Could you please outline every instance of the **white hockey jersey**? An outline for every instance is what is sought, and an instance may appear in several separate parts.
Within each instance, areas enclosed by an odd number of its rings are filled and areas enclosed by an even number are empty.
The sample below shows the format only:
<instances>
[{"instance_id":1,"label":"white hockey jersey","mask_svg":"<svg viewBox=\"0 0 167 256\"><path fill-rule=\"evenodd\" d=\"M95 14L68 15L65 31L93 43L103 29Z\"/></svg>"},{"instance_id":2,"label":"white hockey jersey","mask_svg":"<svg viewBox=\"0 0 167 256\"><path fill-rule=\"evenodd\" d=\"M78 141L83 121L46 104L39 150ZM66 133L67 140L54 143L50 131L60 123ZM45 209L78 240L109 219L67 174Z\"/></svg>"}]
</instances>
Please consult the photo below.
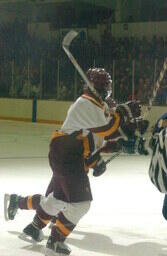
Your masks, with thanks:
<instances>
[{"instance_id":1,"label":"white hockey jersey","mask_svg":"<svg viewBox=\"0 0 167 256\"><path fill-rule=\"evenodd\" d=\"M103 144L104 138L110 135L118 132L119 125L120 121L120 119L119 115L115 113L114 115L110 116L109 113L108 107L106 103L102 104L101 104L92 97L84 94L75 101L71 106L68 111L67 116L61 128L62 133L71 134L77 131L82 131L82 136L86 136L91 132L93 135L95 147L95 149L99 148Z\"/></svg>"}]
</instances>

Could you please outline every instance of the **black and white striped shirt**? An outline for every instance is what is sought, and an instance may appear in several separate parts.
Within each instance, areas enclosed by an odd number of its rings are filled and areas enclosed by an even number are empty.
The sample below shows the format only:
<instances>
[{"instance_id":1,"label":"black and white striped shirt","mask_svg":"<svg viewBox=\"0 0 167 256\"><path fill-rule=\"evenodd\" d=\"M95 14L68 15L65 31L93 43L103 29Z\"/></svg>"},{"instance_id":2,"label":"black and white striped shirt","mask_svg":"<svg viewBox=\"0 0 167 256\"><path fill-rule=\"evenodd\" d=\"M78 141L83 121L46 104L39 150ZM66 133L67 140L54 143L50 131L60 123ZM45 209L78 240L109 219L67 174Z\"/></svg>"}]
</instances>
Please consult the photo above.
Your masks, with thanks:
<instances>
[{"instance_id":1,"label":"black and white striped shirt","mask_svg":"<svg viewBox=\"0 0 167 256\"><path fill-rule=\"evenodd\" d=\"M167 128L164 128L157 136L156 142L153 150L152 157L149 169L149 176L152 182L156 187L159 191L166 194L167 192Z\"/></svg>"}]
</instances>

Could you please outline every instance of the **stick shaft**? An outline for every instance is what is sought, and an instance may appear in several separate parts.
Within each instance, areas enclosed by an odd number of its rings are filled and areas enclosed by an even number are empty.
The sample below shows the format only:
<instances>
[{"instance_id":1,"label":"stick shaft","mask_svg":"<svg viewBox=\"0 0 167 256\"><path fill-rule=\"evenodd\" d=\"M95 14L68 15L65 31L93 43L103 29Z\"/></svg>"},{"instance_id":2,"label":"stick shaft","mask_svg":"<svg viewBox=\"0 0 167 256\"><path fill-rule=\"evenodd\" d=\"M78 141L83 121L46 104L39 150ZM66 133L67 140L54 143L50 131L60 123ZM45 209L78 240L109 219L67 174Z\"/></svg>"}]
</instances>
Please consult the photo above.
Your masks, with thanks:
<instances>
[{"instance_id":1,"label":"stick shaft","mask_svg":"<svg viewBox=\"0 0 167 256\"><path fill-rule=\"evenodd\" d=\"M151 109L153 102L155 99L157 95L157 93L160 87L160 84L164 77L165 73L167 69L167 58L165 58L162 69L161 70L160 74L155 85L155 87L154 87L152 96L149 101L149 105L146 110L144 115L143 118L147 118L146 117Z\"/></svg>"},{"instance_id":2,"label":"stick shaft","mask_svg":"<svg viewBox=\"0 0 167 256\"><path fill-rule=\"evenodd\" d=\"M122 153L120 152L118 152L116 153L109 158L105 161L105 164L107 164L117 157Z\"/></svg>"},{"instance_id":3,"label":"stick shaft","mask_svg":"<svg viewBox=\"0 0 167 256\"><path fill-rule=\"evenodd\" d=\"M96 97L100 98L100 96L88 79L84 72L72 54L69 49L69 47L72 41L78 34L76 31L71 30L64 38L63 41L62 46L65 52L72 63L76 69L79 73L82 78L87 85L91 91Z\"/></svg>"},{"instance_id":4,"label":"stick shaft","mask_svg":"<svg viewBox=\"0 0 167 256\"><path fill-rule=\"evenodd\" d=\"M92 90L94 89L87 77L81 68L79 64L78 64L76 60L69 50L69 49L64 46L63 47L63 48L70 60L73 64L74 66L77 70L83 79L84 81L90 88Z\"/></svg>"}]
</instances>

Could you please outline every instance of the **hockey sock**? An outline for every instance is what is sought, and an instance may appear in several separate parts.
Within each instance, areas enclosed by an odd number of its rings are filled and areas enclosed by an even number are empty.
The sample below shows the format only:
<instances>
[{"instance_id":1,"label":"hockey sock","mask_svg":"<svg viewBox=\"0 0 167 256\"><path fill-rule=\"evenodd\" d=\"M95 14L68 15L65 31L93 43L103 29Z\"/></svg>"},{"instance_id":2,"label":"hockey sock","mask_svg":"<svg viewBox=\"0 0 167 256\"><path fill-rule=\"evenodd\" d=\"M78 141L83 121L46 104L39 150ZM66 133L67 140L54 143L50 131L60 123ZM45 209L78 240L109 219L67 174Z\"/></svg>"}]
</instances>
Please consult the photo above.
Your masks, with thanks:
<instances>
[{"instance_id":1,"label":"hockey sock","mask_svg":"<svg viewBox=\"0 0 167 256\"><path fill-rule=\"evenodd\" d=\"M64 241L66 238L72 231L75 227L76 226L67 219L66 218L61 211L58 215L56 222L56 226L55 224L52 228L51 235L56 241Z\"/></svg>"},{"instance_id":2,"label":"hockey sock","mask_svg":"<svg viewBox=\"0 0 167 256\"><path fill-rule=\"evenodd\" d=\"M36 194L32 196L22 197L20 197L18 204L20 209L25 209L29 210L33 209L36 210L39 205L40 201L40 199L41 195L37 194Z\"/></svg>"}]
</instances>

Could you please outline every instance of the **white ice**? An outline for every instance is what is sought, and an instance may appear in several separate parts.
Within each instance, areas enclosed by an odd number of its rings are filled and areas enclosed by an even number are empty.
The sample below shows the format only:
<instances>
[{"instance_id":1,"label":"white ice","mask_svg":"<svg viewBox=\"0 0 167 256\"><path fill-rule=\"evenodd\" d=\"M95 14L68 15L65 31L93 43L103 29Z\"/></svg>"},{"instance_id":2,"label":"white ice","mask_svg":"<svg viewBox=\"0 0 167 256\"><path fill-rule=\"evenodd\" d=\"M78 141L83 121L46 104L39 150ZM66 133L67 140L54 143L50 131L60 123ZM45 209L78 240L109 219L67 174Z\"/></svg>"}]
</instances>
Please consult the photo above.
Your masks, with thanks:
<instances>
[{"instance_id":1,"label":"white ice","mask_svg":"<svg viewBox=\"0 0 167 256\"><path fill-rule=\"evenodd\" d=\"M72 249L72 256L105 256L109 255L114 256L158 256L167 255L167 223L163 218L161 213L164 195L160 194L152 184L149 179L148 172L150 157L138 156L120 156L113 160L109 165L105 174L99 178L95 178L90 174L91 185L94 199L90 210L87 215L83 217L74 231L66 241ZM46 241L50 231L47 227L44 230L46 240L36 245L30 244L18 238L24 227L33 219L34 211L19 211L14 221L5 222L3 210L3 199L4 193L17 193L23 195L27 195L37 193L45 193L49 181L51 177L51 171L49 167L47 157L51 133L57 126L51 125L24 123L5 121L0 121L0 256L32 256L43 255Z\"/></svg>"}]
</instances>

